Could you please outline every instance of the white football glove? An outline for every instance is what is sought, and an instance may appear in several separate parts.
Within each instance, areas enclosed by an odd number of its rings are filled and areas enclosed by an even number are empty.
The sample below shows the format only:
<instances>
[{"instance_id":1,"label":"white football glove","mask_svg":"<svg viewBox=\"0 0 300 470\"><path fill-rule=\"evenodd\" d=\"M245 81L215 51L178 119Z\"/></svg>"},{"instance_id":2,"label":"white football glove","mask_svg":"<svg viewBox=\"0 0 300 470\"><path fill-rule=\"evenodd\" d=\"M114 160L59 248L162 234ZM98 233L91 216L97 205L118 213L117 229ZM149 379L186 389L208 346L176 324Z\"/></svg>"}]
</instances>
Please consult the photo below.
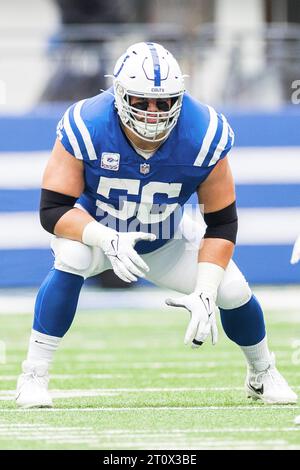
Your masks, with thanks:
<instances>
[{"instance_id":1,"label":"white football glove","mask_svg":"<svg viewBox=\"0 0 300 470\"><path fill-rule=\"evenodd\" d=\"M212 344L215 345L218 339L218 333L215 315L215 302L212 296L209 295L202 292L193 292L192 294L183 296L176 299L170 298L166 299L166 304L170 306L183 307L187 309L190 313L191 318L185 334L184 343L187 344L192 343L192 348L199 348L207 338L209 334L211 334Z\"/></svg>"},{"instance_id":2,"label":"white football glove","mask_svg":"<svg viewBox=\"0 0 300 470\"><path fill-rule=\"evenodd\" d=\"M295 264L299 262L300 258L300 237L299 235L295 242L293 249L291 258L290 262L291 264Z\"/></svg>"},{"instance_id":3,"label":"white football glove","mask_svg":"<svg viewBox=\"0 0 300 470\"><path fill-rule=\"evenodd\" d=\"M116 230L106 227L100 223L93 221L85 226L82 236L83 243L92 246L97 246L101 247L105 254L111 262L112 268L117 276L124 281L130 283L133 281L137 281L137 277L144 277L146 274L142 271L149 272L149 267L138 254L134 248L136 242L143 240L146 241L153 241L157 238L154 234L141 232L127 232L129 233L117 232Z\"/></svg>"},{"instance_id":4,"label":"white football glove","mask_svg":"<svg viewBox=\"0 0 300 470\"><path fill-rule=\"evenodd\" d=\"M149 272L149 267L138 254L134 248L136 242L143 240L154 241L156 237L152 234L141 232L132 232L124 233L116 232L113 237L103 241L102 246L103 251L109 259L116 275L124 281L129 283L133 281L137 281L137 277L143 277L146 275L141 271Z\"/></svg>"}]
</instances>

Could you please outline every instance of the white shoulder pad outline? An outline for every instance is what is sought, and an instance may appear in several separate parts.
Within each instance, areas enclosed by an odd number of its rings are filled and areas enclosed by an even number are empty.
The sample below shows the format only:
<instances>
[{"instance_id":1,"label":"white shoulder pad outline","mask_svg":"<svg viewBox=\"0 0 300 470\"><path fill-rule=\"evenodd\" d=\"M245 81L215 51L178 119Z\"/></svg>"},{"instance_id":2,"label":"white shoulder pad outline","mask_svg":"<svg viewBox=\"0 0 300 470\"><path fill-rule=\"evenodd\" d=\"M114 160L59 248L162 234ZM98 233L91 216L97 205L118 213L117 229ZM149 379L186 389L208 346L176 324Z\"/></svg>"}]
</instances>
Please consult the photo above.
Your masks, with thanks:
<instances>
[{"instance_id":1,"label":"white shoulder pad outline","mask_svg":"<svg viewBox=\"0 0 300 470\"><path fill-rule=\"evenodd\" d=\"M207 105L208 111L209 109L210 119L209 124L204 138L198 155L194 163L194 166L202 166L205 160L208 155L216 133L218 126L218 115L215 110L211 107ZM234 140L234 135L232 130L227 120L223 114L220 115L222 122L222 132L218 143L214 151L208 164L209 167L217 163L226 147L228 140L229 136Z\"/></svg>"},{"instance_id":2,"label":"white shoulder pad outline","mask_svg":"<svg viewBox=\"0 0 300 470\"><path fill-rule=\"evenodd\" d=\"M207 105L207 107L209 111L209 124L198 155L194 163L194 166L202 166L203 163L205 159L209 152L210 147L213 141L215 134L217 130L218 122L218 117L216 112L211 106Z\"/></svg>"},{"instance_id":3,"label":"white shoulder pad outline","mask_svg":"<svg viewBox=\"0 0 300 470\"><path fill-rule=\"evenodd\" d=\"M92 160L97 160L97 157L94 146L92 142L90 134L81 116L80 112L83 105L86 100L86 99L80 101L75 105L74 110L74 119L77 127L81 135L85 145L89 159Z\"/></svg>"},{"instance_id":4,"label":"white shoulder pad outline","mask_svg":"<svg viewBox=\"0 0 300 470\"><path fill-rule=\"evenodd\" d=\"M221 113L221 117L223 124L221 138L218 144L210 161L208 166L212 166L212 165L216 164L225 148L228 140L229 130L229 125L224 115L222 114Z\"/></svg>"},{"instance_id":5,"label":"white shoulder pad outline","mask_svg":"<svg viewBox=\"0 0 300 470\"><path fill-rule=\"evenodd\" d=\"M81 109L86 99L85 99L78 102L74 107L74 120L76 129L72 129L72 126L70 122L70 113L71 107L67 110L63 118L63 124L66 134L73 149L74 154L77 159L83 160L83 154L84 150L85 149L81 148L75 133L77 130L80 134L84 143L86 149L86 153L90 161L91 160L97 160L97 156L91 138L89 131L81 116Z\"/></svg>"},{"instance_id":6,"label":"white shoulder pad outline","mask_svg":"<svg viewBox=\"0 0 300 470\"><path fill-rule=\"evenodd\" d=\"M72 129L70 122L69 113L70 113L70 109L68 109L65 114L63 118L63 126L65 130L66 134L73 149L74 154L77 159L83 160L83 157L76 137Z\"/></svg>"}]
</instances>

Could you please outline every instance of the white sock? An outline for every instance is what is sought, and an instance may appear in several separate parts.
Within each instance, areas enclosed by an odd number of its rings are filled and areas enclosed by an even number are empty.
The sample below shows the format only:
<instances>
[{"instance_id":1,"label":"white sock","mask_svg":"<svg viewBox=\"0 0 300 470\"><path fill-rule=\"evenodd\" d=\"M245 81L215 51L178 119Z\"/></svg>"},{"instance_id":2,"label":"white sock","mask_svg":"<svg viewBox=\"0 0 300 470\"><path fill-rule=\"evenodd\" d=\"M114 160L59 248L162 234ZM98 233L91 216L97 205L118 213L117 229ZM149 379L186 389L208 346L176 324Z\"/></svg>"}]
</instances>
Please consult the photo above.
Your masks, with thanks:
<instances>
[{"instance_id":1,"label":"white sock","mask_svg":"<svg viewBox=\"0 0 300 470\"><path fill-rule=\"evenodd\" d=\"M32 330L29 342L29 347L28 351L27 360L31 362L38 362L40 361L47 362L49 366L52 361L54 354L57 349L62 338L48 335L39 332L35 330Z\"/></svg>"},{"instance_id":2,"label":"white sock","mask_svg":"<svg viewBox=\"0 0 300 470\"><path fill-rule=\"evenodd\" d=\"M255 345L249 346L240 346L243 352L250 367L254 369L259 372L265 370L269 367L271 360L271 355L269 350L266 336L262 341Z\"/></svg>"}]
</instances>

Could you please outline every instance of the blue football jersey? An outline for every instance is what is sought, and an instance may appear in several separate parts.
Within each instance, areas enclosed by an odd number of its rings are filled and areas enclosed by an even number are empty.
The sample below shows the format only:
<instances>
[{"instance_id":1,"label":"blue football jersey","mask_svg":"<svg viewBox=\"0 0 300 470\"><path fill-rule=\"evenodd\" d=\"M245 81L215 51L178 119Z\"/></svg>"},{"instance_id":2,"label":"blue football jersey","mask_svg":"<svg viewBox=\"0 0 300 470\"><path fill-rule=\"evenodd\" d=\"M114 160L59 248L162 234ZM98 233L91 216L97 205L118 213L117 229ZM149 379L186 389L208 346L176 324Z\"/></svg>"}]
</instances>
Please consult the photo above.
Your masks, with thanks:
<instances>
[{"instance_id":1,"label":"blue football jersey","mask_svg":"<svg viewBox=\"0 0 300 470\"><path fill-rule=\"evenodd\" d=\"M153 242L138 242L136 246L137 253L148 253L160 247L173 237L182 216L182 207L201 183L205 180L219 160L225 157L233 145L234 135L225 117L217 112L210 106L202 104L185 93L178 122L167 139L150 158L146 159L139 155L128 141L122 129L114 103L113 90L109 89L101 94L76 103L68 109L57 127L57 134L65 149L76 158L82 160L84 165L85 189L78 201L96 220L119 231L142 231L154 233L158 238Z\"/></svg>"}]
</instances>

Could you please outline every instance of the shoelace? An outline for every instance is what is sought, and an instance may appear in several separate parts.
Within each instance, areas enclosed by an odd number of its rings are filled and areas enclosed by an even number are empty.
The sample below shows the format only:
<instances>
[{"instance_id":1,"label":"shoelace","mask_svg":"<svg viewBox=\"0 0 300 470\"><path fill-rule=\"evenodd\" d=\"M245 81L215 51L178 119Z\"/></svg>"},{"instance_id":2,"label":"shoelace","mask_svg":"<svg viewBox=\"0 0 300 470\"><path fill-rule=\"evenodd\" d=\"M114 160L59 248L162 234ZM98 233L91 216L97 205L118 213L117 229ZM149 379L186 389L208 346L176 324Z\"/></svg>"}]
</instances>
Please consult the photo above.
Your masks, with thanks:
<instances>
[{"instance_id":1,"label":"shoelace","mask_svg":"<svg viewBox=\"0 0 300 470\"><path fill-rule=\"evenodd\" d=\"M286 385L286 382L276 369L270 365L267 369L257 374L256 380L253 382L251 382L252 385L258 388L262 383L263 379L267 374L274 385Z\"/></svg>"},{"instance_id":2,"label":"shoelace","mask_svg":"<svg viewBox=\"0 0 300 470\"><path fill-rule=\"evenodd\" d=\"M25 380L33 379L38 385L45 387L46 384L47 386L47 377L45 376L39 376L33 371L29 371L31 372L23 373Z\"/></svg>"}]
</instances>

